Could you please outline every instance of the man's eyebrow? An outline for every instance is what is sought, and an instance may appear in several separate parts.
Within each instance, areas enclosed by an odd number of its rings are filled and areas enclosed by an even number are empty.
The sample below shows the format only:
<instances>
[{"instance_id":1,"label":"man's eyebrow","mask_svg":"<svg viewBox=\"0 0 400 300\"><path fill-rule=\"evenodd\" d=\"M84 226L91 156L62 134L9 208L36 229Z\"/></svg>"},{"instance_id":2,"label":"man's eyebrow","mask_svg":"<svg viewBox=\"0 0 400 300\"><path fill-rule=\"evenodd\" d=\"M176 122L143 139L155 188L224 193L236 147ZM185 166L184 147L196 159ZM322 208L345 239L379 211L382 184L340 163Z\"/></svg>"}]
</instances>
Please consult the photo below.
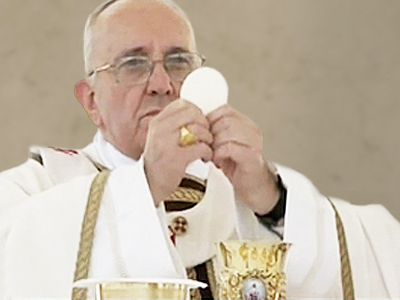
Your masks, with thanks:
<instances>
[{"instance_id":1,"label":"man's eyebrow","mask_svg":"<svg viewBox=\"0 0 400 300\"><path fill-rule=\"evenodd\" d=\"M132 56L147 56L149 55L147 51L146 51L144 47L135 47L137 48L132 48L127 50L123 52L117 57L118 59L120 58ZM177 47L172 47L166 51L165 55L173 54L178 53L184 53L191 52L186 48L175 46Z\"/></svg>"},{"instance_id":2,"label":"man's eyebrow","mask_svg":"<svg viewBox=\"0 0 400 300\"><path fill-rule=\"evenodd\" d=\"M130 49L129 49L125 51L120 55L117 57L119 58L133 56L139 56L137 55L143 56L147 56L148 54L144 49L144 47L138 47Z\"/></svg>"},{"instance_id":3,"label":"man's eyebrow","mask_svg":"<svg viewBox=\"0 0 400 300\"><path fill-rule=\"evenodd\" d=\"M166 51L166 55L170 54L179 53L185 53L190 52L187 48L179 47L173 47L171 48Z\"/></svg>"}]
</instances>

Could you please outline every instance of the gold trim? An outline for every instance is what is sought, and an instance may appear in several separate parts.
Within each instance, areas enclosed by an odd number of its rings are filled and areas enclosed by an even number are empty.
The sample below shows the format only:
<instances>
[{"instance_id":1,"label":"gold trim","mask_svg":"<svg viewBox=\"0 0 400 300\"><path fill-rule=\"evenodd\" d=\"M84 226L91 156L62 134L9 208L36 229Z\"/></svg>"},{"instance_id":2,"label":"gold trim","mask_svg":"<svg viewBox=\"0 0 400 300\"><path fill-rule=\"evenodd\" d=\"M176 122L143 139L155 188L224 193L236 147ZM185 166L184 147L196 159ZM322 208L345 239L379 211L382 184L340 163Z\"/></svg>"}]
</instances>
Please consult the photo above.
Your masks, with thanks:
<instances>
[{"instance_id":1,"label":"gold trim","mask_svg":"<svg viewBox=\"0 0 400 300\"><path fill-rule=\"evenodd\" d=\"M94 232L97 220L98 213L105 186L110 173L111 172L106 169L97 174L92 183L89 194L84 217L82 225L80 241L78 254L74 278L74 282L88 277L93 243ZM85 300L87 297L87 290L84 288L73 288L72 295L72 300Z\"/></svg>"},{"instance_id":2,"label":"gold trim","mask_svg":"<svg viewBox=\"0 0 400 300\"><path fill-rule=\"evenodd\" d=\"M328 198L329 201L333 208L335 215L337 231L339 246L340 254L341 272L341 276L343 295L343 299L347 300L351 300L355 299L354 286L352 277L352 273L349 254L348 251L347 242L344 227L342 221L338 212L335 206L332 201Z\"/></svg>"},{"instance_id":3,"label":"gold trim","mask_svg":"<svg viewBox=\"0 0 400 300\"><path fill-rule=\"evenodd\" d=\"M204 193L198 190L190 188L182 187L178 187L169 197L169 199L165 201L178 201L194 203L199 203L203 197Z\"/></svg>"}]
</instances>

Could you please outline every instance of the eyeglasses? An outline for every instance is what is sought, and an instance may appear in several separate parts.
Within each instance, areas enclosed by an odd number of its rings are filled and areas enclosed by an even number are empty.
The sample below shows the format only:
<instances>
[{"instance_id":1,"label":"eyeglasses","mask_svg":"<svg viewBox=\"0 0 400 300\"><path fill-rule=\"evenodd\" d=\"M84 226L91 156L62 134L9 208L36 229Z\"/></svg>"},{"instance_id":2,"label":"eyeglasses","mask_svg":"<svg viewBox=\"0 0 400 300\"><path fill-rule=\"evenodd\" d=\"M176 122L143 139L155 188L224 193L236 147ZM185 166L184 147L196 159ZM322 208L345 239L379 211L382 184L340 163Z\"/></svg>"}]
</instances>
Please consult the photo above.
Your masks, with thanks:
<instances>
[{"instance_id":1,"label":"eyeglasses","mask_svg":"<svg viewBox=\"0 0 400 300\"><path fill-rule=\"evenodd\" d=\"M146 82L152 74L156 62L162 62L165 69L170 77L179 82L183 81L189 73L199 68L205 63L205 57L197 53L187 52L183 52L181 53L175 53L166 55L162 60L151 60L145 56L128 56L120 58L114 63L105 65L95 69L88 73L88 77L103 71L113 71L116 82L125 85L134 85Z\"/></svg>"}]
</instances>

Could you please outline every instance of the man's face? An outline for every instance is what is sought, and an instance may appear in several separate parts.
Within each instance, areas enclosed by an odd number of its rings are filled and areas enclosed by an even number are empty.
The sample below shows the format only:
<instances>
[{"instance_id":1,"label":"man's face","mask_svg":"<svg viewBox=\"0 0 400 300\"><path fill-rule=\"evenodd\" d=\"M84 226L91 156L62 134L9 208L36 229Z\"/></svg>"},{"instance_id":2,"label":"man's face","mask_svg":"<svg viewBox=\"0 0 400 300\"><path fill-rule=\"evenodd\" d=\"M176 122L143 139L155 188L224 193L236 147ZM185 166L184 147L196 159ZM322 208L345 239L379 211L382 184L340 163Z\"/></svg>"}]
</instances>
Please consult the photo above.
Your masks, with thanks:
<instances>
[{"instance_id":1,"label":"man's face","mask_svg":"<svg viewBox=\"0 0 400 300\"><path fill-rule=\"evenodd\" d=\"M110 7L102 13L97 21L93 36L93 42L94 48L92 58L94 67L98 67L108 63L114 63L116 59L128 55L143 55L156 62L152 73L147 82L135 85L116 82L114 74L110 71L100 72L94 75L92 88L94 103L98 115L95 122L102 132L104 137L124 154L135 159L139 158L143 151L150 120L172 101L178 98L182 83L170 78L161 61L166 54L185 51L190 52L195 52L195 46L194 37L189 24L175 9L157 1L141 0L123 1Z\"/></svg>"}]
</instances>

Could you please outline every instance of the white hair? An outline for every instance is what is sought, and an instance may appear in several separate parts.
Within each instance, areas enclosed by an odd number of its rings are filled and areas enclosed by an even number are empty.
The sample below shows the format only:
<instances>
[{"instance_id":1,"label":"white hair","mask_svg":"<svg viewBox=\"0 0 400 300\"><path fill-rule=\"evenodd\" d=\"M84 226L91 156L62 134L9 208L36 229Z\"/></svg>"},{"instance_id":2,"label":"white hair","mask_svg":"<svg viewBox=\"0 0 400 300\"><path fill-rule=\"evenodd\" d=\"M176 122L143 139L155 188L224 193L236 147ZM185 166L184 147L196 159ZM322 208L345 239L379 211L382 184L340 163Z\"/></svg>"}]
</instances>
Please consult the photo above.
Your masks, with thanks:
<instances>
[{"instance_id":1,"label":"white hair","mask_svg":"<svg viewBox=\"0 0 400 300\"><path fill-rule=\"evenodd\" d=\"M108 8L117 2L122 0L108 0L97 7L88 17L85 25L84 32L84 55L85 71L87 75L92 71L94 67L92 64L91 57L93 49L93 29L100 14ZM188 23L191 28L192 32L193 32L189 19L185 12L172 0L160 0L158 1L163 2L177 10Z\"/></svg>"}]
</instances>

